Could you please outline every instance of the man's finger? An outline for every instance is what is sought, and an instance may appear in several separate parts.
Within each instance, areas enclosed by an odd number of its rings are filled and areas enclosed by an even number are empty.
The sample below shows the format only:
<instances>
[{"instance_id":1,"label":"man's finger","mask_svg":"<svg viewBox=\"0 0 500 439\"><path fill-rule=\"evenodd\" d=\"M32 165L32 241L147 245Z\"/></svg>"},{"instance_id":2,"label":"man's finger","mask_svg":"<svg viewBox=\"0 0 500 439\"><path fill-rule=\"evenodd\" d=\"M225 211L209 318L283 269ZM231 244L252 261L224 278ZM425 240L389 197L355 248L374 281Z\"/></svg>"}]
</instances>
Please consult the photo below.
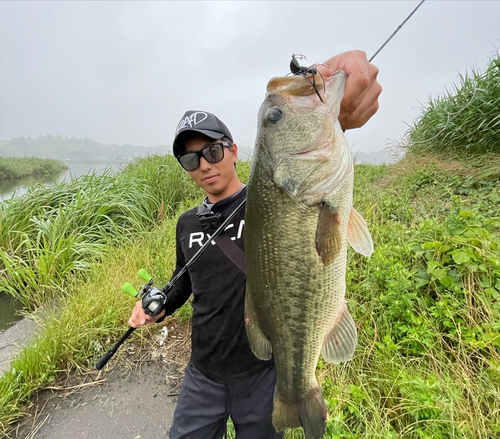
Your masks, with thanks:
<instances>
[{"instance_id":1,"label":"man's finger","mask_svg":"<svg viewBox=\"0 0 500 439\"><path fill-rule=\"evenodd\" d=\"M354 121L350 124L348 120L346 123L348 125L348 129L360 128L361 127L377 112L379 107L379 103L375 101L371 106L367 108L365 112L360 115L353 115L351 119Z\"/></svg>"},{"instance_id":2,"label":"man's finger","mask_svg":"<svg viewBox=\"0 0 500 439\"><path fill-rule=\"evenodd\" d=\"M359 103L352 104L352 111L348 110L343 112L344 118L339 117L339 121L343 129L349 129L358 128L364 125L377 111L379 107L378 98L382 91L381 85L375 81L365 93Z\"/></svg>"},{"instance_id":3,"label":"man's finger","mask_svg":"<svg viewBox=\"0 0 500 439\"><path fill-rule=\"evenodd\" d=\"M359 70L348 75L346 80L345 91L342 103L346 107L353 103L357 99L367 90L370 84L370 80L367 71Z\"/></svg>"}]
</instances>

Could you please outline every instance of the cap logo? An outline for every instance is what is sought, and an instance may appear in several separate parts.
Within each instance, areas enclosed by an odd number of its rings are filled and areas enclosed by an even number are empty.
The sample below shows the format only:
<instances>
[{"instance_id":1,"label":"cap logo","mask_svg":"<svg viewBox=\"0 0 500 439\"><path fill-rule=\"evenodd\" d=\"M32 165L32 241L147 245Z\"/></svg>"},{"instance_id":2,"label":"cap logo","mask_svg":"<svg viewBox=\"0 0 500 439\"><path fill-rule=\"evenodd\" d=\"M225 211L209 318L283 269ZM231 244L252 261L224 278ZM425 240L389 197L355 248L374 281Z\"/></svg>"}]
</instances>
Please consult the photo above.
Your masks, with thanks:
<instances>
[{"instance_id":1,"label":"cap logo","mask_svg":"<svg viewBox=\"0 0 500 439\"><path fill-rule=\"evenodd\" d=\"M187 126L191 128L202 122L208 118L208 117L207 113L203 112L195 112L181 120L177 127L176 131L176 135Z\"/></svg>"}]
</instances>

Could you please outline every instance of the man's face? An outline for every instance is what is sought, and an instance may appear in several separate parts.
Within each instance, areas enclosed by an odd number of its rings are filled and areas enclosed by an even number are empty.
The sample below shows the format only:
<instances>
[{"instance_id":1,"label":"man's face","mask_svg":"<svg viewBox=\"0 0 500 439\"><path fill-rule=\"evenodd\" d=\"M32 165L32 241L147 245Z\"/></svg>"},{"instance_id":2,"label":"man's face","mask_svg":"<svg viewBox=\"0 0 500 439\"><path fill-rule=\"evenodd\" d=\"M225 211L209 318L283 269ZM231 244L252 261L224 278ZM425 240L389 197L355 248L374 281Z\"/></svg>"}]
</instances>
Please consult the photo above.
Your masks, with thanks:
<instances>
[{"instance_id":1,"label":"man's face","mask_svg":"<svg viewBox=\"0 0 500 439\"><path fill-rule=\"evenodd\" d=\"M237 159L237 147L234 143L230 151L227 147L223 147L224 157L219 163L209 163L204 157L200 157L200 164L198 168L193 171L187 171L194 181L209 194L218 195L224 194L230 184L236 178L236 173L234 165ZM214 140L204 136L200 135L187 140L185 144L185 153L199 150L212 143L222 142L222 139L218 140Z\"/></svg>"}]
</instances>

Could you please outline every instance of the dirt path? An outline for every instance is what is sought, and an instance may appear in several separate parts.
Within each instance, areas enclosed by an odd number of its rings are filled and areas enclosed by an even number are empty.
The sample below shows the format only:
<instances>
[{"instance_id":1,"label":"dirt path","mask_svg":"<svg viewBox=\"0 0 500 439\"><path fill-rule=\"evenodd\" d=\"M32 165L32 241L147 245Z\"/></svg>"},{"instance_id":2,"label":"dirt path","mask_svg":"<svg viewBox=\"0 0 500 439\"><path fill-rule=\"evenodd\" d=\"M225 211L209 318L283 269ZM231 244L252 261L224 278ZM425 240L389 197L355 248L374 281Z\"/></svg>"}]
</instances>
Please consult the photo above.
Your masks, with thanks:
<instances>
[{"instance_id":1,"label":"dirt path","mask_svg":"<svg viewBox=\"0 0 500 439\"><path fill-rule=\"evenodd\" d=\"M169 333L168 342L162 347L154 346L145 353L143 349L139 358L133 342L125 347L125 351L133 351L117 362L111 370L70 375L56 385L45 389L38 393L29 412L15 427L9 434L10 439L71 439L82 438L105 439L148 439L168 437L169 430L182 377L182 370L189 354L189 332L180 328L173 337Z\"/></svg>"}]
</instances>

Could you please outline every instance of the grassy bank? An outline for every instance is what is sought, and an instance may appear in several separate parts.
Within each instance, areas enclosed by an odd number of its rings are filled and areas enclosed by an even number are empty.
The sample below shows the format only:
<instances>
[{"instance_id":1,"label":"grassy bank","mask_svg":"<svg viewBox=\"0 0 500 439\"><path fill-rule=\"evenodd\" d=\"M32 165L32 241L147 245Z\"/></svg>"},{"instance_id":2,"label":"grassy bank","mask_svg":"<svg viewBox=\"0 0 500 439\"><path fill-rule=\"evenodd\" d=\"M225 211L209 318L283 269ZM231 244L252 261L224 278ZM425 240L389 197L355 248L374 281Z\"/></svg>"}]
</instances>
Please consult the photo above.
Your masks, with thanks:
<instances>
[{"instance_id":1,"label":"grassy bank","mask_svg":"<svg viewBox=\"0 0 500 439\"><path fill-rule=\"evenodd\" d=\"M4 157L0 157L0 180L18 179L29 176L38 175L55 175L68 168L63 162L58 160L37 158L33 157L20 158Z\"/></svg>"},{"instance_id":2,"label":"grassy bank","mask_svg":"<svg viewBox=\"0 0 500 439\"><path fill-rule=\"evenodd\" d=\"M498 409L500 394L500 203L500 173L494 161L484 160L481 167L431 158L410 157L395 166L380 167L357 166L355 206L366 218L375 243L375 252L369 260L350 252L347 291L350 307L359 330L359 342L354 359L341 367L322 364L319 370L329 405L328 438L491 438L500 435L500 413Z\"/></svg>"},{"instance_id":3,"label":"grassy bank","mask_svg":"<svg viewBox=\"0 0 500 439\"><path fill-rule=\"evenodd\" d=\"M375 253L368 259L349 252L348 291L349 306L358 326L359 344L352 361L338 367L320 362L318 370L328 407L327 438L490 438L500 435L500 332L500 235L500 174L492 159L472 163L443 161L433 157L415 157L391 166L356 165L355 205L367 220L375 242ZM150 231L130 235L126 245L109 244L100 264L90 264L88 270L66 279L60 312L47 319L36 343L25 350L13 365L13 370L0 381L0 423L4 428L22 412L32 392L52 381L57 371L91 367L103 352L123 333L133 301L118 291L124 280L135 281L138 268L147 268L161 285L167 280L174 263L173 239L177 214L198 201L194 193L192 200L178 205L173 214L155 220ZM300 430L288 433L287 438L301 438ZM248 173L248 165L241 165L243 179ZM138 165L131 173L142 174Z\"/></svg>"}]
</instances>

